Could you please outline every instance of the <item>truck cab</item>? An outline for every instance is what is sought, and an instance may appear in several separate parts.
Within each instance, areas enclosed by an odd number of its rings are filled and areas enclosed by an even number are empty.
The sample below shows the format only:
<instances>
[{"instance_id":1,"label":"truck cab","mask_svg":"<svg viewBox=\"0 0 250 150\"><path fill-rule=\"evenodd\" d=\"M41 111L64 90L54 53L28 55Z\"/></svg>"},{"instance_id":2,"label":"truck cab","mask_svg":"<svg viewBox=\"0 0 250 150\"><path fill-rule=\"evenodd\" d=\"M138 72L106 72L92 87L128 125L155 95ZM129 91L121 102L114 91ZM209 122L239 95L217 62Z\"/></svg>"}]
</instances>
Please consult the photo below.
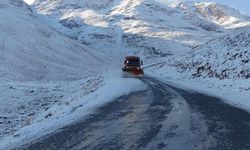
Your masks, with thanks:
<instances>
[{"instance_id":1,"label":"truck cab","mask_svg":"<svg viewBox=\"0 0 250 150\"><path fill-rule=\"evenodd\" d=\"M143 61L140 60L140 57L134 56L127 56L129 57L125 57L124 64L122 70L126 73L124 74L131 75L137 77L143 77L144 75L144 73L141 67L143 65Z\"/></svg>"}]
</instances>

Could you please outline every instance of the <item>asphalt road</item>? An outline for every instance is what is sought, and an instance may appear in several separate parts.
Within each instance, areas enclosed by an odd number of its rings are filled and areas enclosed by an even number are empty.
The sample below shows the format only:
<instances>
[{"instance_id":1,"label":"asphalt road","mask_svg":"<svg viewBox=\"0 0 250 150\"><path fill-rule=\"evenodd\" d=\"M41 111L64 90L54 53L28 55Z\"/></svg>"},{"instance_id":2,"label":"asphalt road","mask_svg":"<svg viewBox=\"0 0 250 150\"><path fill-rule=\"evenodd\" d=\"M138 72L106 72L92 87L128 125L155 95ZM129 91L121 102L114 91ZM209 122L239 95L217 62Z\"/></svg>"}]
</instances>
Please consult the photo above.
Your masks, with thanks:
<instances>
[{"instance_id":1,"label":"asphalt road","mask_svg":"<svg viewBox=\"0 0 250 150\"><path fill-rule=\"evenodd\" d=\"M122 97L101 107L95 113L90 115L82 121L72 125L67 126L53 134L47 136L28 145L23 146L19 149L43 150L74 149L113 150L118 150L123 149L127 150L146 149L150 150L155 149L178 150L204 150L208 149L217 150L250 150L250 114L240 109L224 103L219 99L191 91L187 91L172 87L150 77L146 77L141 80L148 85L148 89L144 91L133 93L127 96Z\"/></svg>"}]
</instances>

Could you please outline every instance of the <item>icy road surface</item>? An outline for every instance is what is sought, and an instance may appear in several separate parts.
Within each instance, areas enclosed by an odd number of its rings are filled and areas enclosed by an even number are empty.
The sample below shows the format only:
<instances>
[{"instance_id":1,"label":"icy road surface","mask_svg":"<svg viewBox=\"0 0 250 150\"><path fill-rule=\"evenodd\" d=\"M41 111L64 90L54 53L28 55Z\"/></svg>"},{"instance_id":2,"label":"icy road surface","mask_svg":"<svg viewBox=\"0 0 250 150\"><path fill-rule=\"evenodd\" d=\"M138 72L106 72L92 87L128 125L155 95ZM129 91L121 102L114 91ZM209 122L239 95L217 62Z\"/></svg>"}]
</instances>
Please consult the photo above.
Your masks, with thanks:
<instances>
[{"instance_id":1,"label":"icy road surface","mask_svg":"<svg viewBox=\"0 0 250 150\"><path fill-rule=\"evenodd\" d=\"M144 91L133 93L127 96L122 97L98 109L95 113L90 115L84 120L69 126L67 126L56 132L28 145L23 146L22 149L45 149L49 150L64 149L105 149L109 150L126 149L159 149L178 150L224 149L250 149L250 114L240 109L236 108L224 103L219 99L190 91L181 90L167 85L150 77L142 79L144 83L148 85L148 89Z\"/></svg>"}]
</instances>

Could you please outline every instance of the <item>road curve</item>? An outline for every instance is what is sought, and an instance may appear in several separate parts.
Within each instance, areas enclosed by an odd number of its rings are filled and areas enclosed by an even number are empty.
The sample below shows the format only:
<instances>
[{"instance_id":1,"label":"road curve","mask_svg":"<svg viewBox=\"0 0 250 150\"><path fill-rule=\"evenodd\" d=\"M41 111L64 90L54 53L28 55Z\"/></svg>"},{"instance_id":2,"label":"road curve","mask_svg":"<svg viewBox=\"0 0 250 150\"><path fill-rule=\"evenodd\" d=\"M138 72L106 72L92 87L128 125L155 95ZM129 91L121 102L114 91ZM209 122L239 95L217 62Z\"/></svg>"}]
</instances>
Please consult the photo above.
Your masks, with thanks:
<instances>
[{"instance_id":1,"label":"road curve","mask_svg":"<svg viewBox=\"0 0 250 150\"><path fill-rule=\"evenodd\" d=\"M219 99L198 93L183 90L169 86L159 81L149 77L146 77L141 80L148 85L148 89L144 91L133 93L113 101L98 109L95 113L90 115L82 121L72 125L64 127L57 132L42 138L34 142L17 149L26 149L35 150L44 149L48 150L67 149L91 149L96 150L101 149L114 150L123 149L128 150L145 149L190 150L216 149L239 150L250 149L250 114L240 109L224 103Z\"/></svg>"}]
</instances>

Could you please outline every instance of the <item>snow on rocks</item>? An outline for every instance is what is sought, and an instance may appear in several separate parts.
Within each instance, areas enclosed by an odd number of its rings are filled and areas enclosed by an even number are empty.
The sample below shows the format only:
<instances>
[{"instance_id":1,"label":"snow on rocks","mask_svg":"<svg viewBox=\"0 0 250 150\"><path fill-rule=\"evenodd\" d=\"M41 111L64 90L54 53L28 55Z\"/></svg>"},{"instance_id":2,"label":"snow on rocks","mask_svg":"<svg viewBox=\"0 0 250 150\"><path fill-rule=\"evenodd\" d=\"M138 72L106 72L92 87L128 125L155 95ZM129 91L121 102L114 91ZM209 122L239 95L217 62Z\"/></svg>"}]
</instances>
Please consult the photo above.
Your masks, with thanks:
<instances>
[{"instance_id":1,"label":"snow on rocks","mask_svg":"<svg viewBox=\"0 0 250 150\"><path fill-rule=\"evenodd\" d=\"M0 91L1 95L0 100L0 120L1 124L0 133L0 140L8 135L18 137L23 135L17 132L21 129L31 125L35 123L42 123L51 118L60 118L66 115L64 112L60 112L62 109L67 110L70 112L76 110L74 104L84 102L83 97L92 93L102 86L103 79L97 76L93 76L82 80L71 82L50 82L46 83L36 82L16 82L1 84L0 87Z\"/></svg>"},{"instance_id":2,"label":"snow on rocks","mask_svg":"<svg viewBox=\"0 0 250 150\"><path fill-rule=\"evenodd\" d=\"M250 50L249 52L250 46L250 28L244 28L240 29L229 35L225 36L212 40L205 44L194 49L187 55L181 58L174 63L175 66L180 69L181 72L188 71L192 72L192 76L198 77L209 78L213 78L213 77L221 79L233 79L235 80L239 78L246 79L250 79Z\"/></svg>"}]
</instances>

